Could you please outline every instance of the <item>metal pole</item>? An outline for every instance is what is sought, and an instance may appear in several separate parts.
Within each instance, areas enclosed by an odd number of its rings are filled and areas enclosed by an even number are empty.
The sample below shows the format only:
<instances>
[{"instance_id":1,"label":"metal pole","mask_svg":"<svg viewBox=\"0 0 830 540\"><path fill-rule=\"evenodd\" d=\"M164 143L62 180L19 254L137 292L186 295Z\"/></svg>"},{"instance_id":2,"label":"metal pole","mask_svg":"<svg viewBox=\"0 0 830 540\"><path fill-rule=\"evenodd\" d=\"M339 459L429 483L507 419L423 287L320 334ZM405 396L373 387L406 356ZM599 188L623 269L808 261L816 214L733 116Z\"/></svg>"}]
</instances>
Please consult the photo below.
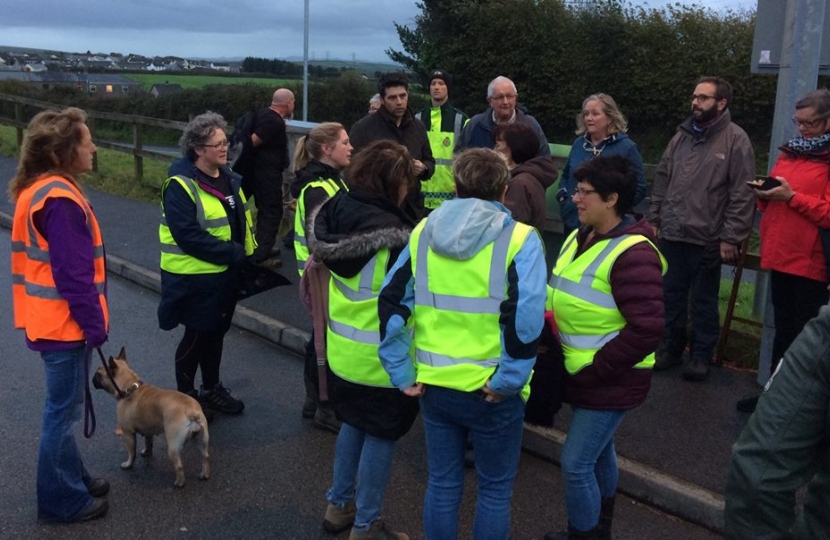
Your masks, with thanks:
<instances>
[{"instance_id":1,"label":"metal pole","mask_svg":"<svg viewBox=\"0 0 830 540\"><path fill-rule=\"evenodd\" d=\"M308 121L308 70L309 18L309 0L304 0L304 55L303 78L303 121Z\"/></svg>"},{"instance_id":2,"label":"metal pole","mask_svg":"<svg viewBox=\"0 0 830 540\"><path fill-rule=\"evenodd\" d=\"M825 18L826 0L787 0L787 5L784 26L783 38L769 156L768 170L771 170L779 154L779 146L794 136L795 130L789 119L793 114L797 100L817 88L823 26ZM766 277L756 281L756 302L762 298L765 305L758 376L758 384L765 384L769 376L771 363L780 360L771 358L774 335L774 323L771 305L768 280Z\"/></svg>"}]
</instances>

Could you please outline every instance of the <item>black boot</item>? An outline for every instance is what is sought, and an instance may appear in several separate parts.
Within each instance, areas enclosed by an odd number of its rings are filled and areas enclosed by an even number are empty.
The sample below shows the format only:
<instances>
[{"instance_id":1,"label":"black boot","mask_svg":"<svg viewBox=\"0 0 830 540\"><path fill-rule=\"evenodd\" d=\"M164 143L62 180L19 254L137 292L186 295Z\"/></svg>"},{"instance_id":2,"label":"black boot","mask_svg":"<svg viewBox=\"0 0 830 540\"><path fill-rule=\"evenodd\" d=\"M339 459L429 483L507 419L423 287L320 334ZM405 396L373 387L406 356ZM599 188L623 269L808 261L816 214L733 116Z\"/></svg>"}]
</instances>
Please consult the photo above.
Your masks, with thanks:
<instances>
[{"instance_id":1,"label":"black boot","mask_svg":"<svg viewBox=\"0 0 830 540\"><path fill-rule=\"evenodd\" d=\"M589 531L578 531L569 526L567 531L549 532L544 536L544 540L599 540L599 528L595 527Z\"/></svg>"},{"instance_id":2,"label":"black boot","mask_svg":"<svg viewBox=\"0 0 830 540\"><path fill-rule=\"evenodd\" d=\"M614 511L615 499L614 497L601 499L601 508L598 529L598 533L596 537L599 540L612 540L612 523Z\"/></svg>"}]
</instances>

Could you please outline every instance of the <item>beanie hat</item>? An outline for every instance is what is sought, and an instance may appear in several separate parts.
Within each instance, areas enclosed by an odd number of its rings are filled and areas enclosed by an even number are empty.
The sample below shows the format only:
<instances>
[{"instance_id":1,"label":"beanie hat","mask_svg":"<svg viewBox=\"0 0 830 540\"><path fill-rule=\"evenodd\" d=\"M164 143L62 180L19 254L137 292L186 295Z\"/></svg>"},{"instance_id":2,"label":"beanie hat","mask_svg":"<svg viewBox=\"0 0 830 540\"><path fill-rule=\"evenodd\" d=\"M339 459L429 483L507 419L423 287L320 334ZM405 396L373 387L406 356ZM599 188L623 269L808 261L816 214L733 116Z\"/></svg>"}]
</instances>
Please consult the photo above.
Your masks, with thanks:
<instances>
[{"instance_id":1,"label":"beanie hat","mask_svg":"<svg viewBox=\"0 0 830 540\"><path fill-rule=\"evenodd\" d=\"M450 87L452 83L452 78L450 74L445 71L441 70L436 70L431 73L428 83L428 86L436 78L443 80L448 87Z\"/></svg>"}]
</instances>

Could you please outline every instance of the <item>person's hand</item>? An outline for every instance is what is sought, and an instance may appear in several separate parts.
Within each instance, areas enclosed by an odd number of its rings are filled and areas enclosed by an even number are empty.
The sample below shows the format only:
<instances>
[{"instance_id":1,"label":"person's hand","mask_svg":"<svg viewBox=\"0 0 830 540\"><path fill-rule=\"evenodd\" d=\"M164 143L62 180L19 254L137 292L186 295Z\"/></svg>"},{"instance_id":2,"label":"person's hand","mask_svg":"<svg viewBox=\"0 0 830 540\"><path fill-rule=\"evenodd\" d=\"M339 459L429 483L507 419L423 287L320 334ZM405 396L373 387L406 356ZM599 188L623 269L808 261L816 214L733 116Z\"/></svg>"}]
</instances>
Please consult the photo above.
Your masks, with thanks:
<instances>
[{"instance_id":1,"label":"person's hand","mask_svg":"<svg viewBox=\"0 0 830 540\"><path fill-rule=\"evenodd\" d=\"M425 169L427 167L421 161L416 159L412 159L412 164L415 170L416 174L420 175Z\"/></svg>"},{"instance_id":2,"label":"person's hand","mask_svg":"<svg viewBox=\"0 0 830 540\"><path fill-rule=\"evenodd\" d=\"M788 202L795 193L785 178L781 177L774 177L781 182L781 185L768 190L753 189L759 199ZM751 185L756 185L760 186L763 183L760 181L751 182Z\"/></svg>"},{"instance_id":3,"label":"person's hand","mask_svg":"<svg viewBox=\"0 0 830 540\"><path fill-rule=\"evenodd\" d=\"M485 394L485 401L492 403L497 403L503 400L504 396L494 391L489 385L489 381L482 387L481 391Z\"/></svg>"},{"instance_id":4,"label":"person's hand","mask_svg":"<svg viewBox=\"0 0 830 540\"><path fill-rule=\"evenodd\" d=\"M422 396L424 391L424 387L423 383L417 383L412 386L403 390L403 393L409 397L418 398Z\"/></svg>"},{"instance_id":5,"label":"person's hand","mask_svg":"<svg viewBox=\"0 0 830 540\"><path fill-rule=\"evenodd\" d=\"M95 349L99 348L107 341L108 337L106 333L94 331L88 331L86 337L86 344L89 349Z\"/></svg>"},{"instance_id":6,"label":"person's hand","mask_svg":"<svg viewBox=\"0 0 830 540\"><path fill-rule=\"evenodd\" d=\"M728 263L732 263L737 262L738 258L739 252L738 246L730 243L724 242L720 242L720 256L722 261Z\"/></svg>"}]
</instances>

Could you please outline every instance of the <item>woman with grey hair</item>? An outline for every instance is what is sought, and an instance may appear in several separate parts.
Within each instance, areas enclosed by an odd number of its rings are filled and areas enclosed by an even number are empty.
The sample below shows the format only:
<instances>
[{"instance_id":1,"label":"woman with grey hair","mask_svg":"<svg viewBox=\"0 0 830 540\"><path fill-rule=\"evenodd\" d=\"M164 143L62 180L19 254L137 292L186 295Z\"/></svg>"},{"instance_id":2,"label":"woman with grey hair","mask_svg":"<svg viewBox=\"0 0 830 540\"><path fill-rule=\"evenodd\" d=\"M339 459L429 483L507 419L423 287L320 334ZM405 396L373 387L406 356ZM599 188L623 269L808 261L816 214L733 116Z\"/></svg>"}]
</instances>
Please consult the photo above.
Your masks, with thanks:
<instances>
[{"instance_id":1,"label":"woman with grey hair","mask_svg":"<svg viewBox=\"0 0 830 540\"><path fill-rule=\"evenodd\" d=\"M599 156L620 155L629 159L635 166L637 177L637 187L633 205L636 205L645 198L647 190L643 162L638 146L627 136L627 121L613 98L609 94L599 93L588 96L583 102L582 108L576 119L578 136L573 144L561 176L560 185L557 195L566 236L580 225L577 214L577 210L571 196L577 185L573 173L582 163Z\"/></svg>"},{"instance_id":2,"label":"woman with grey hair","mask_svg":"<svg viewBox=\"0 0 830 540\"><path fill-rule=\"evenodd\" d=\"M186 328L175 355L175 370L178 390L198 399L205 409L236 415L244 410L244 402L230 395L230 390L221 384L219 374L224 336L229 329L236 302L240 271L254 251L251 216L240 188L241 176L231 171L227 164L228 140L225 131L227 124L221 115L209 111L196 117L187 124L179 142L183 157L172 164L161 190L163 215L159 230L161 245L161 302L158 310L159 326L165 330L171 330L181 324ZM201 393L195 389L195 376L200 367L202 376Z\"/></svg>"}]
</instances>

